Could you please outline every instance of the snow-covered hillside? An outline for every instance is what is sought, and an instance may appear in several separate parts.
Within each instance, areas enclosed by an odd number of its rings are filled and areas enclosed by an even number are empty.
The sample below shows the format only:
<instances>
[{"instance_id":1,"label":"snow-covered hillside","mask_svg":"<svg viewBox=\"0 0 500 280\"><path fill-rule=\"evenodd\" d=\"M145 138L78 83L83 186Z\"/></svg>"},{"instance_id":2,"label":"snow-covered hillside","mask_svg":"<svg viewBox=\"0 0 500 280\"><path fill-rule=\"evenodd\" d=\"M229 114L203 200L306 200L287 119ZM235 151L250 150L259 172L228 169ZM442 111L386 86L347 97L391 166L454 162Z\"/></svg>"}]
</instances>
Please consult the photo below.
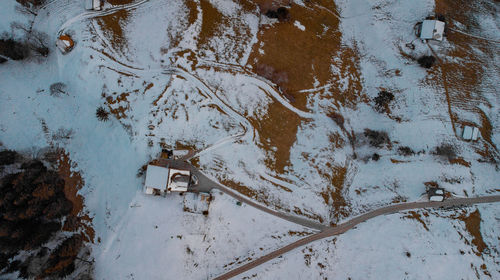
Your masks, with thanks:
<instances>
[{"instance_id":1,"label":"snow-covered hillside","mask_svg":"<svg viewBox=\"0 0 500 280\"><path fill-rule=\"evenodd\" d=\"M398 1L334 0L326 1L162 0L106 1L102 11L85 11L83 1L50 0L34 14L20 12L16 0L4 0L0 5L0 30L21 39L25 35L13 22L47 34L50 55L0 63L0 149L13 149L34 155L47 146L64 148L74 164L72 170L82 175L85 212L91 217L96 236L92 246L96 279L204 279L216 276L314 232L245 205L238 207L234 199L215 190L208 217L182 211L182 197L175 195L163 199L142 194L144 179L138 171L161 151L161 145L198 150L191 163L213 179L270 209L310 219L329 227L384 205L425 199L426 185L440 185L452 196L469 197L500 193L500 173L498 168L500 135L499 98L499 4L492 0L480 0L481 4L466 3L462 11L453 0ZM442 279L498 277L498 205L479 206L481 232L490 253L471 254L475 245L457 217L461 210L417 212L426 216L423 227L417 219L406 219L407 213L379 217L335 239L326 239L245 274L260 279L301 279L305 277L336 279L422 278ZM436 13L444 14L450 30L442 43L429 46L414 37L414 24ZM69 34L75 42L75 49L64 55L54 46L58 35ZM461 130L464 125L478 126L481 136L477 142L462 141ZM364 134L365 129L386 132L389 139L376 148ZM264 16L266 10L286 5L290 18L287 22ZM381 91L392 92L395 99L380 112L373 101ZM436 55L439 61L430 69L421 68L414 59L422 55ZM101 122L94 115L100 105L111 113L110 121ZM64 83L66 94L51 94L51 84ZM436 155L436 147L452 146L452 155ZM64 131L67 137L56 136Z\"/></svg>"}]
</instances>

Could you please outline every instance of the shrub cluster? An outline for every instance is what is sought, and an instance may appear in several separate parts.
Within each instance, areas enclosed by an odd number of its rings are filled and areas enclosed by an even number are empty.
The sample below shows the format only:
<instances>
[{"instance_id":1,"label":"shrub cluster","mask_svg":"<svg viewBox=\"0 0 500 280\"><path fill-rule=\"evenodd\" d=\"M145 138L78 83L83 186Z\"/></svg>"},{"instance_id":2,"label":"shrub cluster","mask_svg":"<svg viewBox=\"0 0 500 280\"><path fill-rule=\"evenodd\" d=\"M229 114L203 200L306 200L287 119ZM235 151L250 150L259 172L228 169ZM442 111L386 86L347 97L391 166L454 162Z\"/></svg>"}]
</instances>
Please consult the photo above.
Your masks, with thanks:
<instances>
[{"instance_id":1,"label":"shrub cluster","mask_svg":"<svg viewBox=\"0 0 500 280\"><path fill-rule=\"evenodd\" d=\"M403 146L398 148L398 154L404 156L410 156L415 154L415 153L410 147L406 146Z\"/></svg>"},{"instance_id":2,"label":"shrub cluster","mask_svg":"<svg viewBox=\"0 0 500 280\"><path fill-rule=\"evenodd\" d=\"M436 58L433 56L423 56L419 58L418 59L417 61L421 67L427 68L431 68L434 64L436 62Z\"/></svg>"},{"instance_id":3,"label":"shrub cluster","mask_svg":"<svg viewBox=\"0 0 500 280\"><path fill-rule=\"evenodd\" d=\"M279 8L275 10L271 10L271 9L266 12L265 15L270 18L275 18L279 20L281 22L288 21L290 20L290 16L289 11L286 7L279 7Z\"/></svg>"},{"instance_id":4,"label":"shrub cluster","mask_svg":"<svg viewBox=\"0 0 500 280\"><path fill-rule=\"evenodd\" d=\"M443 143L435 149L434 154L445 158L449 160L452 160L456 158L457 156L454 146L451 146L453 145L447 143Z\"/></svg>"},{"instance_id":5,"label":"shrub cluster","mask_svg":"<svg viewBox=\"0 0 500 280\"><path fill-rule=\"evenodd\" d=\"M377 111L381 112L386 111L390 102L394 99L394 95L391 93L387 91L380 91L377 96L377 97L374 98L375 104Z\"/></svg>"},{"instance_id":6,"label":"shrub cluster","mask_svg":"<svg viewBox=\"0 0 500 280\"><path fill-rule=\"evenodd\" d=\"M378 131L369 129L365 129L364 131L364 135L368 140L370 145L374 147L380 148L383 144L388 144L391 142L387 133L383 131Z\"/></svg>"}]
</instances>

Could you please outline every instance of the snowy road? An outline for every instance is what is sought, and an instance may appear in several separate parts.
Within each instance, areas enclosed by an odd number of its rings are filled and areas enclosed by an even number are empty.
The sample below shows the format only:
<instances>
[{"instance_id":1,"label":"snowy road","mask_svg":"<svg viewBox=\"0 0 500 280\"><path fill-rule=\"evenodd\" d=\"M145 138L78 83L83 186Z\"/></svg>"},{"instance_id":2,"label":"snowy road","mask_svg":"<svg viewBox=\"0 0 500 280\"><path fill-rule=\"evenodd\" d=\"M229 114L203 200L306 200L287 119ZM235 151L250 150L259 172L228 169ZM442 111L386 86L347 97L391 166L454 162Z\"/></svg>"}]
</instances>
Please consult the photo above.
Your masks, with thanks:
<instances>
[{"instance_id":1,"label":"snowy road","mask_svg":"<svg viewBox=\"0 0 500 280\"><path fill-rule=\"evenodd\" d=\"M374 210L354 218L337 226L328 228L318 233L306 237L252 261L242 266L232 270L213 279L216 280L229 279L247 271L297 248L318 240L344 233L361 223L378 216L395 213L411 209L434 208L457 207L476 204L500 202L500 195L496 196L488 196L472 198L461 198L449 199L442 202L415 202L392 205Z\"/></svg>"},{"instance_id":2,"label":"snowy road","mask_svg":"<svg viewBox=\"0 0 500 280\"><path fill-rule=\"evenodd\" d=\"M192 174L196 176L199 182L197 187L193 191L209 192L213 189L217 189L239 201L244 203L259 210L274 216L302 226L317 230L326 230L328 227L312 220L307 219L273 210L263 205L253 201L245 196L241 195L227 187L219 183L214 179L209 177L188 163L181 160L174 160L162 159L160 162L161 165L168 165L176 167L189 168Z\"/></svg>"}]
</instances>

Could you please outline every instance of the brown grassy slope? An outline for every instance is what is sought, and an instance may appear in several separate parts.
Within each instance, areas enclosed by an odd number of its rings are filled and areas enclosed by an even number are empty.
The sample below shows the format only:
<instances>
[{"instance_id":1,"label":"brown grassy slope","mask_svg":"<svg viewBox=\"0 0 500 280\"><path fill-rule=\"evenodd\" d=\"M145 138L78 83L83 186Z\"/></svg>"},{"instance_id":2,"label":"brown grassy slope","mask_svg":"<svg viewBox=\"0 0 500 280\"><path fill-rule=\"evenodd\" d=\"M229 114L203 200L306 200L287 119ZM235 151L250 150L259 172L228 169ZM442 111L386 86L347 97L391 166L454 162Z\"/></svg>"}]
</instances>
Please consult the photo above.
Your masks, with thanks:
<instances>
[{"instance_id":1,"label":"brown grassy slope","mask_svg":"<svg viewBox=\"0 0 500 280\"><path fill-rule=\"evenodd\" d=\"M492 149L498 151L491 139L491 124L487 115L478 107L481 105L491 108L489 101L485 95L493 93L497 89L484 87L483 79L487 73L489 64L498 53L498 46L487 41L475 38L450 30L447 34L447 39L455 46L447 51L446 55L454 58L454 60L442 60L441 67L437 68L432 72L440 71L441 75L435 75L438 83L444 83L449 97L452 121L459 127L465 124L471 124L472 120L460 119L460 111L472 112L480 122L475 124L480 128L482 138L486 141L485 146L477 152L487 158L493 157ZM445 15L448 27L461 30L471 34L477 34L481 31L477 20L484 14L495 10L493 1L489 0L474 1L458 0L436 0L435 13ZM457 27L453 22L460 22L465 27ZM496 69L500 70L497 65Z\"/></svg>"}]
</instances>

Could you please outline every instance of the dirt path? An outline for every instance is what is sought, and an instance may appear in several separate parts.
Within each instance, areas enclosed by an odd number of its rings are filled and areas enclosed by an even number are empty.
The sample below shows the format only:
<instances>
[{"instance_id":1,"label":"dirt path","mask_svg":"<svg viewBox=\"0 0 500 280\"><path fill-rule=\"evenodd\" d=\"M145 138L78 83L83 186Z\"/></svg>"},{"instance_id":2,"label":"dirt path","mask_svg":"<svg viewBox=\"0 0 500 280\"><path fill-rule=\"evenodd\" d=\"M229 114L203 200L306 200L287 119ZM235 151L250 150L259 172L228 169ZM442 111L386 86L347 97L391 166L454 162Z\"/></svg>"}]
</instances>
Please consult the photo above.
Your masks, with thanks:
<instances>
[{"instance_id":1,"label":"dirt path","mask_svg":"<svg viewBox=\"0 0 500 280\"><path fill-rule=\"evenodd\" d=\"M342 234L363 222L381 215L390 214L411 209L427 208L450 207L470 205L474 204L500 202L500 195L498 196L488 196L472 198L458 198L446 200L442 202L415 202L393 205L377 209L361 215L337 226L328 228L316 234L308 236L259 258L252 261L242 266L225 273L213 279L216 280L229 279L247 271L297 248L318 240L336 235Z\"/></svg>"}]
</instances>

